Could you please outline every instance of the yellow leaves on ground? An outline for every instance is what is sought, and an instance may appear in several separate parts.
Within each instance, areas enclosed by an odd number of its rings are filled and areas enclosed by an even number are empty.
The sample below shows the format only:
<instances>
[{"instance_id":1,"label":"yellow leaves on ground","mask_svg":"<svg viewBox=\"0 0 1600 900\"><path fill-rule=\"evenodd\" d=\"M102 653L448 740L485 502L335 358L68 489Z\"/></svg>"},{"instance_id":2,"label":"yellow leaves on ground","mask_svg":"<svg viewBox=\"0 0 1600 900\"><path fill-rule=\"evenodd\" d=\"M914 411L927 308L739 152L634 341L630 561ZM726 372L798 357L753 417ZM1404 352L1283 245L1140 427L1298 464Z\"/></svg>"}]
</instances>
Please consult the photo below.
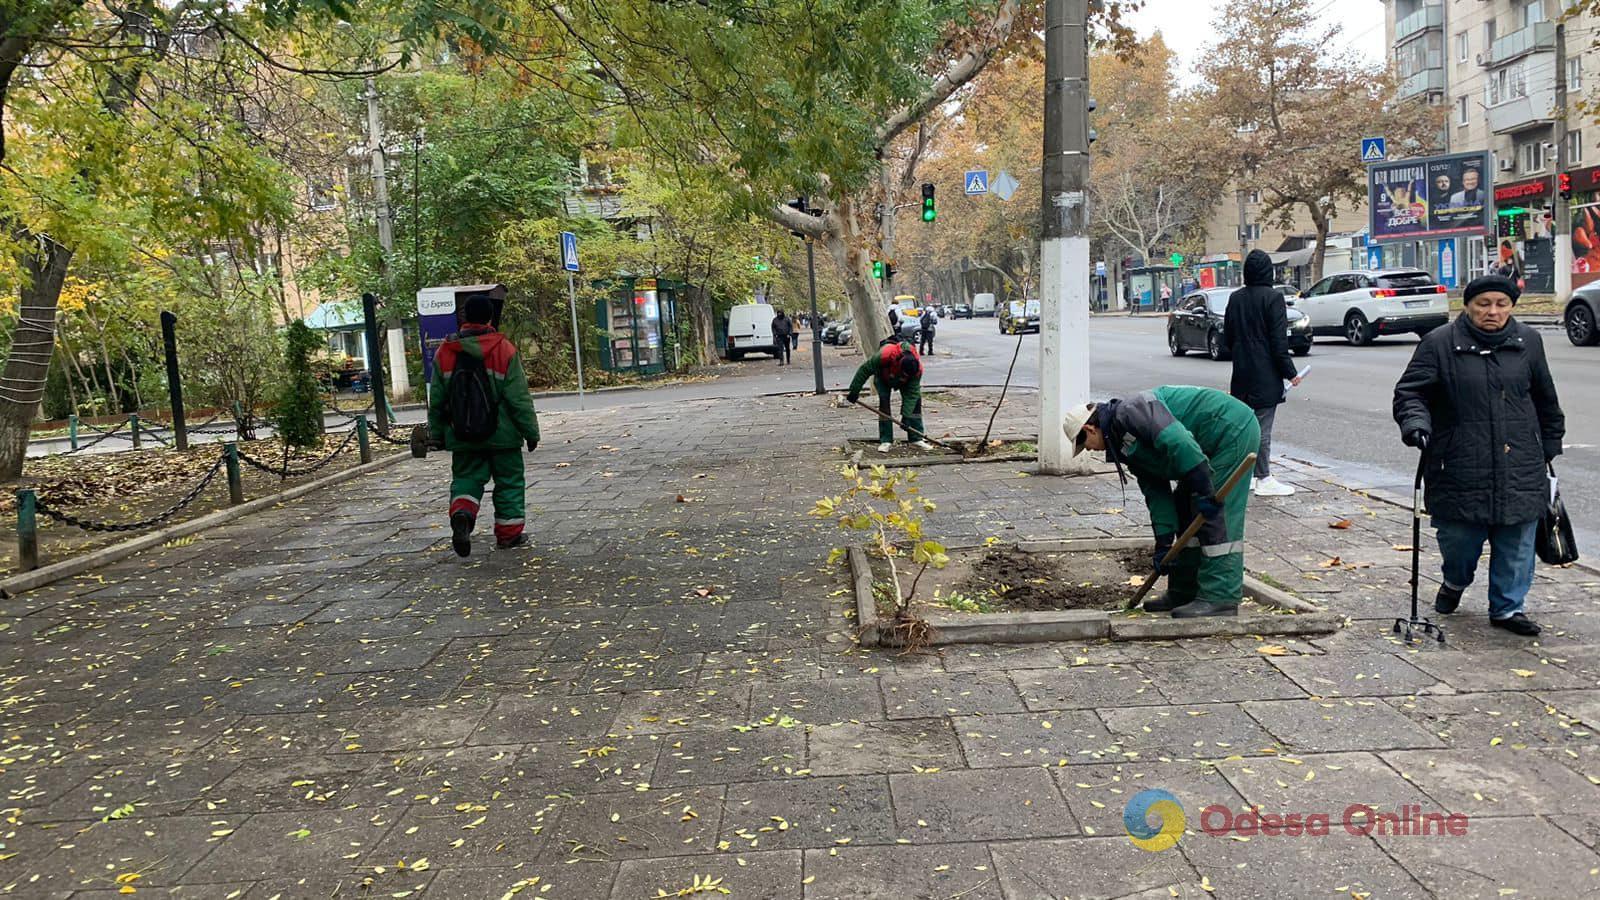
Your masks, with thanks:
<instances>
[{"instance_id":1,"label":"yellow leaves on ground","mask_svg":"<svg viewBox=\"0 0 1600 900\"><path fill-rule=\"evenodd\" d=\"M1264 644L1257 647L1257 652L1264 655L1273 656L1284 656L1289 655L1289 651L1286 647L1276 644Z\"/></svg>"},{"instance_id":2,"label":"yellow leaves on ground","mask_svg":"<svg viewBox=\"0 0 1600 900\"><path fill-rule=\"evenodd\" d=\"M722 886L723 879L718 877L695 875L689 887L680 889L671 895L661 888L657 890L656 898L679 897L685 897L702 894L731 894L730 890Z\"/></svg>"}]
</instances>

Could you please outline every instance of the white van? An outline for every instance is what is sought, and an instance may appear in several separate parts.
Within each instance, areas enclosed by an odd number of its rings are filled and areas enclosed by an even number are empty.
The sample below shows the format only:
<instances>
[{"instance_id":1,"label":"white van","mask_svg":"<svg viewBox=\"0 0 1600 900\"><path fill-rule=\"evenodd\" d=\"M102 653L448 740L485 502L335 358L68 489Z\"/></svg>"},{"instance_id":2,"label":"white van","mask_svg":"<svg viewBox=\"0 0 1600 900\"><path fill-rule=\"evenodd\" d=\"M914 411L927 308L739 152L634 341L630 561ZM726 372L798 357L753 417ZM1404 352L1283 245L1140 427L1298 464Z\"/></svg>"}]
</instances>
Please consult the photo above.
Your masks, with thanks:
<instances>
[{"instance_id":1,"label":"white van","mask_svg":"<svg viewBox=\"0 0 1600 900\"><path fill-rule=\"evenodd\" d=\"M741 360L746 353L758 352L778 356L771 326L776 314L775 308L768 304L752 304L734 305L729 312L727 342L727 355L730 360Z\"/></svg>"},{"instance_id":2,"label":"white van","mask_svg":"<svg viewBox=\"0 0 1600 900\"><path fill-rule=\"evenodd\" d=\"M972 309L973 316L996 316L996 301L994 293L978 293L973 296Z\"/></svg>"}]
</instances>

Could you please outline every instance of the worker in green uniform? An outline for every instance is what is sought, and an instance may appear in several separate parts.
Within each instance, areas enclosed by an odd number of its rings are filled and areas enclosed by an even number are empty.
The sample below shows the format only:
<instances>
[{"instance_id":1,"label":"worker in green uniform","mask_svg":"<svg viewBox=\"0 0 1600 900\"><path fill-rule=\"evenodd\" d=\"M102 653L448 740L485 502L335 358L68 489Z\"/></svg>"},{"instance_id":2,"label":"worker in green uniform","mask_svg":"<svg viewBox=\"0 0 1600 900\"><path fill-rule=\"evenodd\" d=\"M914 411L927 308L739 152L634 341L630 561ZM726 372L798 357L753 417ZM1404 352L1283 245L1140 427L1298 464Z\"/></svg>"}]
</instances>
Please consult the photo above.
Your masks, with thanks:
<instances>
[{"instance_id":1,"label":"worker in green uniform","mask_svg":"<svg viewBox=\"0 0 1600 900\"><path fill-rule=\"evenodd\" d=\"M890 417L892 391L897 390L901 393L901 420L906 427L908 441L920 449L931 449L932 445L926 441L922 417L921 366L917 351L910 343L892 339L885 342L876 355L869 356L857 370L846 397L849 402L856 403L868 378L872 378L879 397L879 453L888 453L893 447L894 427Z\"/></svg>"},{"instance_id":2,"label":"worker in green uniform","mask_svg":"<svg viewBox=\"0 0 1600 900\"><path fill-rule=\"evenodd\" d=\"M452 477L449 510L453 547L458 555L467 557L486 483L494 480L494 532L497 548L508 549L525 544L525 474L521 448L524 442L530 452L538 446L540 432L526 377L515 345L492 326L494 304L487 294L472 294L463 300L461 330L441 343L435 354L433 380L430 388L428 425L432 442L452 452Z\"/></svg>"},{"instance_id":3,"label":"worker in green uniform","mask_svg":"<svg viewBox=\"0 0 1600 900\"><path fill-rule=\"evenodd\" d=\"M1224 500L1216 497L1216 489L1260 444L1260 428L1251 408L1223 391L1202 387L1162 386L1126 399L1115 399L1072 410L1064 417L1063 428L1077 455L1086 449L1104 451L1126 483L1125 468L1133 473L1149 509L1156 542L1154 557L1159 576L1162 560L1197 513L1205 519L1196 543L1190 543L1164 571L1169 576L1167 593L1144 604L1145 611L1170 612L1176 618L1236 615L1243 589L1245 524L1249 491L1232 490Z\"/></svg>"}]
</instances>

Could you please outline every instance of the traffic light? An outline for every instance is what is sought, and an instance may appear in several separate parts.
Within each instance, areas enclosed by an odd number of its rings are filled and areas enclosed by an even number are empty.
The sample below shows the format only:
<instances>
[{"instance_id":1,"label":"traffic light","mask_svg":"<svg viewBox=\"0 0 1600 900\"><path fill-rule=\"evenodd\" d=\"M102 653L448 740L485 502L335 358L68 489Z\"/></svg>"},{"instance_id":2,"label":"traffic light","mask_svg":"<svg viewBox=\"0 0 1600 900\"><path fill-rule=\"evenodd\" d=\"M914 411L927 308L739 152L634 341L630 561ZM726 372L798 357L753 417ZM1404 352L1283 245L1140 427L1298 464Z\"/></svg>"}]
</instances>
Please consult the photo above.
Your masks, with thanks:
<instances>
[{"instance_id":1,"label":"traffic light","mask_svg":"<svg viewBox=\"0 0 1600 900\"><path fill-rule=\"evenodd\" d=\"M885 263L880 260L874 260L872 264L873 270L873 277L878 280L882 280L885 276Z\"/></svg>"},{"instance_id":2,"label":"traffic light","mask_svg":"<svg viewBox=\"0 0 1600 900\"><path fill-rule=\"evenodd\" d=\"M1572 188L1571 175L1568 173L1560 173L1558 176L1558 191L1561 199L1566 200L1570 199L1572 195Z\"/></svg>"},{"instance_id":3,"label":"traffic light","mask_svg":"<svg viewBox=\"0 0 1600 900\"><path fill-rule=\"evenodd\" d=\"M931 183L923 183L921 187L922 197L922 221L927 222L932 222L936 219L935 196L935 186Z\"/></svg>"}]
</instances>

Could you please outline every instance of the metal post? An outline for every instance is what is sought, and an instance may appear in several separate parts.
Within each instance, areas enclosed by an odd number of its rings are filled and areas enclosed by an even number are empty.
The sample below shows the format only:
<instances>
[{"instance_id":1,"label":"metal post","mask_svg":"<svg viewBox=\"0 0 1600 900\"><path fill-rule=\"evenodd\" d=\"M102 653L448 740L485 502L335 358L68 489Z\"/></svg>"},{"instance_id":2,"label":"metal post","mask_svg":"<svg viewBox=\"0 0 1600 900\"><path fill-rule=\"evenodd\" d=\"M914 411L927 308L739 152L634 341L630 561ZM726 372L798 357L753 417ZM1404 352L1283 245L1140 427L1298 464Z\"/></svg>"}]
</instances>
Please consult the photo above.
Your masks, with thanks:
<instances>
[{"instance_id":1,"label":"metal post","mask_svg":"<svg viewBox=\"0 0 1600 900\"><path fill-rule=\"evenodd\" d=\"M1558 23L1556 27L1555 96L1555 130L1557 186L1554 203L1551 236L1553 243L1555 273L1554 288L1557 302L1564 302L1572 293L1573 252L1569 203L1559 190L1560 175L1568 172L1570 162L1568 148L1568 90L1566 28L1565 23Z\"/></svg>"},{"instance_id":2,"label":"metal post","mask_svg":"<svg viewBox=\"0 0 1600 900\"><path fill-rule=\"evenodd\" d=\"M382 434L390 431L389 411L384 390L384 376L382 360L382 349L379 340L380 334L376 308L376 298L371 292L362 294L365 332L370 380L378 429Z\"/></svg>"},{"instance_id":3,"label":"metal post","mask_svg":"<svg viewBox=\"0 0 1600 900\"><path fill-rule=\"evenodd\" d=\"M131 430L132 438L132 445L134 449L141 449L142 443L141 438L139 417L137 413L131 413L128 419L128 423Z\"/></svg>"},{"instance_id":4,"label":"metal post","mask_svg":"<svg viewBox=\"0 0 1600 900\"><path fill-rule=\"evenodd\" d=\"M1244 261L1249 252L1249 245L1246 200L1248 192L1241 186L1237 192L1238 214L1238 237L1240 257L1241 273Z\"/></svg>"},{"instance_id":5,"label":"metal post","mask_svg":"<svg viewBox=\"0 0 1600 900\"><path fill-rule=\"evenodd\" d=\"M227 442L224 448L226 475L229 489L230 505L236 506L245 502L241 473L239 453L237 442Z\"/></svg>"},{"instance_id":6,"label":"metal post","mask_svg":"<svg viewBox=\"0 0 1600 900\"><path fill-rule=\"evenodd\" d=\"M1086 460L1075 460L1061 428L1066 409L1088 402L1090 385L1088 328L1090 283L1088 183L1089 177L1087 0L1046 0L1044 122L1041 212L1041 384L1040 469L1044 474L1064 474L1077 471Z\"/></svg>"},{"instance_id":7,"label":"metal post","mask_svg":"<svg viewBox=\"0 0 1600 900\"><path fill-rule=\"evenodd\" d=\"M822 357L822 341L817 299L814 256L814 238L808 235L804 238L807 252L811 323L813 335L812 343L815 395L825 394Z\"/></svg>"},{"instance_id":8,"label":"metal post","mask_svg":"<svg viewBox=\"0 0 1600 900\"><path fill-rule=\"evenodd\" d=\"M367 423L363 416L356 419L355 423L360 461L364 464L372 461L372 454L369 439Z\"/></svg>"},{"instance_id":9,"label":"metal post","mask_svg":"<svg viewBox=\"0 0 1600 900\"><path fill-rule=\"evenodd\" d=\"M29 488L17 491L18 525L18 566L20 571L31 571L38 568L37 519L36 515L37 501L35 492Z\"/></svg>"},{"instance_id":10,"label":"metal post","mask_svg":"<svg viewBox=\"0 0 1600 900\"><path fill-rule=\"evenodd\" d=\"M572 272L568 271L567 275L569 291L569 305L571 316L574 347L575 366L577 375L578 393L578 403L580 410L584 409L584 382L581 352L581 339L576 308L576 301L575 278Z\"/></svg>"},{"instance_id":11,"label":"metal post","mask_svg":"<svg viewBox=\"0 0 1600 900\"><path fill-rule=\"evenodd\" d=\"M176 342L176 327L177 317L169 311L162 311L160 317L163 339L166 369L172 415L175 449L180 450L188 450L188 441Z\"/></svg>"},{"instance_id":12,"label":"metal post","mask_svg":"<svg viewBox=\"0 0 1600 900\"><path fill-rule=\"evenodd\" d=\"M75 413L68 416L70 448L75 451L78 449L78 437L79 419Z\"/></svg>"}]
</instances>

